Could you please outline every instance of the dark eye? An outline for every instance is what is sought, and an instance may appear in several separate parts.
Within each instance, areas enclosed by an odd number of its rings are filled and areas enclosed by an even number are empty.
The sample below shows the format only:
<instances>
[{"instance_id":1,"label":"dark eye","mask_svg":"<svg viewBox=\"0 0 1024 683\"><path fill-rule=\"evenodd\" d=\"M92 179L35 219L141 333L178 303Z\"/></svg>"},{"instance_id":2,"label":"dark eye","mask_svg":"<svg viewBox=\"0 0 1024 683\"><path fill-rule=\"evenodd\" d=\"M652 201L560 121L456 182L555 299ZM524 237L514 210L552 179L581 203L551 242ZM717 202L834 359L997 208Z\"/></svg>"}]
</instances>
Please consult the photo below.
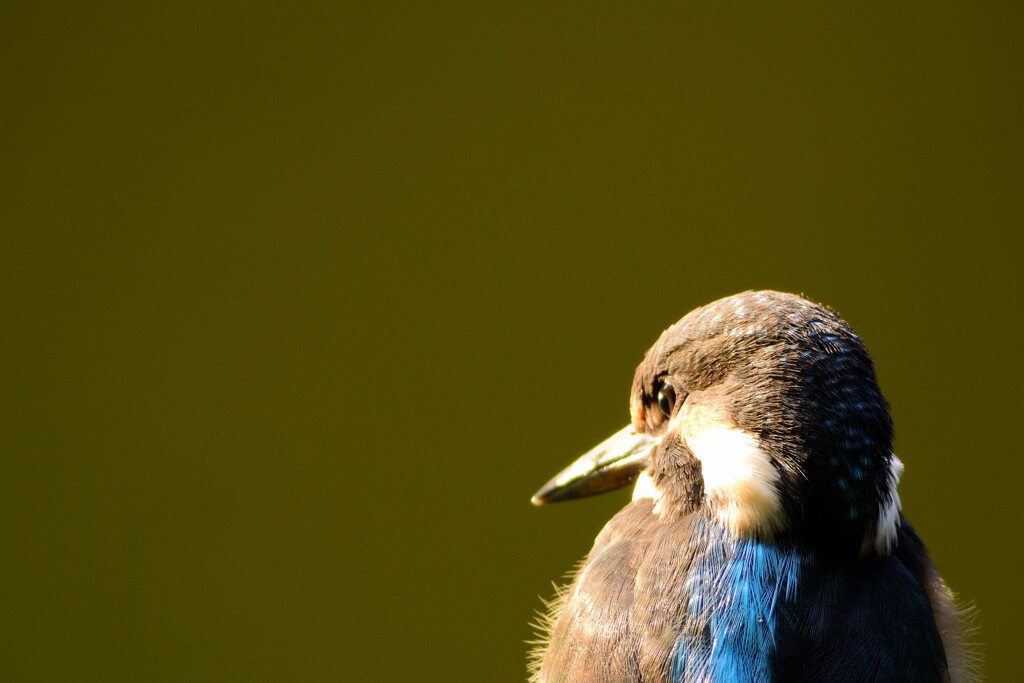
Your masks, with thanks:
<instances>
[{"instance_id":1,"label":"dark eye","mask_svg":"<svg viewBox=\"0 0 1024 683\"><path fill-rule=\"evenodd\" d=\"M674 390L669 384L663 384L657 395L657 399L659 407L665 416L670 416L676 400L676 395Z\"/></svg>"}]
</instances>

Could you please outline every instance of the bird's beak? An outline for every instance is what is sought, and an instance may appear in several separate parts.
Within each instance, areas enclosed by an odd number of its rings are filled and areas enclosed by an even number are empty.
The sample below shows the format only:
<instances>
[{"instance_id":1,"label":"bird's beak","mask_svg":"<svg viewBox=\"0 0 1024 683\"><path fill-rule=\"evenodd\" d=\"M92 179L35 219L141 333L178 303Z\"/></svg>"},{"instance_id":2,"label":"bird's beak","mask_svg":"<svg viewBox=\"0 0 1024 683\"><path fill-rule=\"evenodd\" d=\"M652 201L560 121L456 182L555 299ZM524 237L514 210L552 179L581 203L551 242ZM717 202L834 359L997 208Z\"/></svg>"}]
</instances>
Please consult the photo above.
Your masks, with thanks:
<instances>
[{"instance_id":1,"label":"bird's beak","mask_svg":"<svg viewBox=\"0 0 1024 683\"><path fill-rule=\"evenodd\" d=\"M532 504L539 505L584 497L620 488L632 483L648 465L650 450L655 441L649 436L637 433L633 426L629 425L616 433L582 456L547 483L532 497Z\"/></svg>"}]
</instances>

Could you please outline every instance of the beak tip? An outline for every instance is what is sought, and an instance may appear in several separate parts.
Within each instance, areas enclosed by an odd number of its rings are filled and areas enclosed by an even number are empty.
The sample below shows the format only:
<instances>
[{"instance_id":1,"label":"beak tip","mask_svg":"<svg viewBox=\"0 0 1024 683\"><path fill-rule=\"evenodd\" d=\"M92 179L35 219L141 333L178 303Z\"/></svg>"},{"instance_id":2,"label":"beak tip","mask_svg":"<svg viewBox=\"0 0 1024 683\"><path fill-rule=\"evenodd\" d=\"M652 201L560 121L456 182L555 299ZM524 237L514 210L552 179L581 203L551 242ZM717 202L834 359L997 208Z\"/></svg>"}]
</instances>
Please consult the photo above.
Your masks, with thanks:
<instances>
[{"instance_id":1,"label":"beak tip","mask_svg":"<svg viewBox=\"0 0 1024 683\"><path fill-rule=\"evenodd\" d=\"M531 503L536 506L541 506L553 502L552 494L558 490L549 484L544 486L531 497ZM557 501L557 497L553 498Z\"/></svg>"}]
</instances>

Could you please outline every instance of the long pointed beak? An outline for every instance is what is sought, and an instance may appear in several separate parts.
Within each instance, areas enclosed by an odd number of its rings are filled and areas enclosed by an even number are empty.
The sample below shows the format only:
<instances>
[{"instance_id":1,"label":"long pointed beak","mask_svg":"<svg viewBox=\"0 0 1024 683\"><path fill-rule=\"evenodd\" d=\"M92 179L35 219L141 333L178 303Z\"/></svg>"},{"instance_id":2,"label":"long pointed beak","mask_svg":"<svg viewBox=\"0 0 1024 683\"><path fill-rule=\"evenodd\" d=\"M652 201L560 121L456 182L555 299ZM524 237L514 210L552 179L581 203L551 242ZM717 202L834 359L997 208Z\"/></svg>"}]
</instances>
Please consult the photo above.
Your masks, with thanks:
<instances>
[{"instance_id":1,"label":"long pointed beak","mask_svg":"<svg viewBox=\"0 0 1024 683\"><path fill-rule=\"evenodd\" d=\"M650 449L656 440L644 434L638 434L631 424L616 433L582 456L543 486L532 498L532 504L539 505L590 496L623 487L633 482L648 465Z\"/></svg>"}]
</instances>

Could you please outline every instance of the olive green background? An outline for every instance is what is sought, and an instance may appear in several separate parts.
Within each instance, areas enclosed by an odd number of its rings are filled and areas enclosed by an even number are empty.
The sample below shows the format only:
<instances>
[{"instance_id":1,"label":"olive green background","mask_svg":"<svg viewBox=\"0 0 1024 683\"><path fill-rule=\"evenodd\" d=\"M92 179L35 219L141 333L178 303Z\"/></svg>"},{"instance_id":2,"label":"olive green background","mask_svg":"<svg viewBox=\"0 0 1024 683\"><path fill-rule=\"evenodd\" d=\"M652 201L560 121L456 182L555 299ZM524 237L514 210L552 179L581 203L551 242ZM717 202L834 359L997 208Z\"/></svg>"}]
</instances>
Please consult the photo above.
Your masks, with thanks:
<instances>
[{"instance_id":1,"label":"olive green background","mask_svg":"<svg viewBox=\"0 0 1024 683\"><path fill-rule=\"evenodd\" d=\"M867 340L896 420L904 507L949 583L980 610L989 678L1008 681L1022 671L1021 630L1022 219L1024 215L1024 13L1018 3L627 7L479 2L475 3L5 5L0 12L0 141L3 153L0 211L0 456L0 676L6 680L522 680L533 615L628 492L543 509L529 506L530 494L576 456L626 423L632 371L661 330L698 305L752 287L802 292L839 310Z\"/></svg>"}]
</instances>

